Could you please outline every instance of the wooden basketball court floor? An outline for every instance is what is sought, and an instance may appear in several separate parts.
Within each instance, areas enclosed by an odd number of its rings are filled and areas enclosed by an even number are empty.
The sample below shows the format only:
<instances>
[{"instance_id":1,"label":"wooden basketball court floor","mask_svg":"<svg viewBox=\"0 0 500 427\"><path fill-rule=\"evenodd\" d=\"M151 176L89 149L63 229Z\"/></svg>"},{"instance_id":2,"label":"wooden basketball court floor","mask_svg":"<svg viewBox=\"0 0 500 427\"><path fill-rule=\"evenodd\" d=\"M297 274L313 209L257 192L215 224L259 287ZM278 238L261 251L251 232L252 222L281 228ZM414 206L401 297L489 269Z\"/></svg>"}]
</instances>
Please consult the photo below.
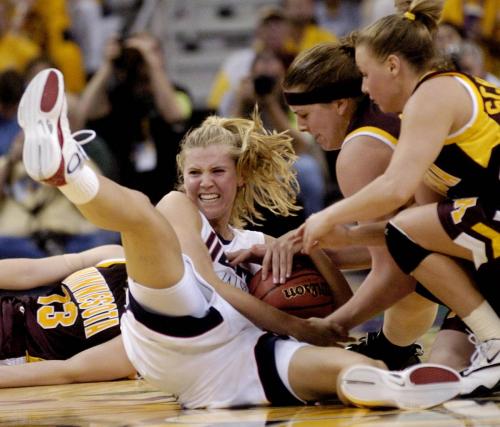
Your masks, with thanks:
<instances>
[{"instance_id":1,"label":"wooden basketball court floor","mask_svg":"<svg viewBox=\"0 0 500 427\"><path fill-rule=\"evenodd\" d=\"M141 380L126 380L112 382L17 388L0 390L0 426L84 426L88 427L109 426L183 426L204 427L213 426L236 427L259 427L263 426L304 427L444 427L500 426L500 393L487 398L477 399L456 399L429 410L402 411L398 410L369 410L345 407L335 400L324 405L291 407L202 410L182 410L173 397L159 391ZM436 329L435 328L421 340L425 348L430 348Z\"/></svg>"},{"instance_id":2,"label":"wooden basketball court floor","mask_svg":"<svg viewBox=\"0 0 500 427\"><path fill-rule=\"evenodd\" d=\"M173 397L160 392L141 380L97 383L0 389L0 426L82 426L89 427L112 426L162 426L207 427L212 426L235 427L262 427L267 426L290 427L445 427L500 426L500 393L487 398L477 399L456 399L429 410L411 411L389 410L369 410L343 407L337 400L318 406L205 410L182 410ZM380 316L355 330L353 336L360 335L366 330L378 330L381 324ZM421 339L424 349L430 349L437 326ZM362 278L350 273L348 280L355 289Z\"/></svg>"},{"instance_id":3,"label":"wooden basketball court floor","mask_svg":"<svg viewBox=\"0 0 500 427\"><path fill-rule=\"evenodd\" d=\"M0 426L7 426L185 426L197 426L258 427L262 426L339 427L369 426L386 427L405 426L409 427L478 426L500 426L500 395L478 400L454 400L429 410L413 411L385 410L368 410L344 407L338 402L320 406L269 408L257 408L226 410L181 410L172 397L155 390L141 380L22 388L0 390Z\"/></svg>"}]
</instances>

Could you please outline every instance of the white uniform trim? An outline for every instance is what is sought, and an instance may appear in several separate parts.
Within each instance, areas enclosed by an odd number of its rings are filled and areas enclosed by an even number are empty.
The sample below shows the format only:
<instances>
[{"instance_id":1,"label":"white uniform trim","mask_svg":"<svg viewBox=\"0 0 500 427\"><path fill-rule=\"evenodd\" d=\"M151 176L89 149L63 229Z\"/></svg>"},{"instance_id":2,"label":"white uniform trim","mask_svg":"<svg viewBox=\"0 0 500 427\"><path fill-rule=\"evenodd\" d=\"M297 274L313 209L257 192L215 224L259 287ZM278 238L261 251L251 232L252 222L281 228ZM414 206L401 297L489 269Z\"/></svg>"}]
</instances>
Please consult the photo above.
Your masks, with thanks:
<instances>
[{"instance_id":1,"label":"white uniform trim","mask_svg":"<svg viewBox=\"0 0 500 427\"><path fill-rule=\"evenodd\" d=\"M357 132L355 131L342 142L341 148L342 148L348 143L354 139L360 136L367 136L375 139L390 147L390 148L394 150L396 148L394 143L388 139L377 133L376 132L364 131Z\"/></svg>"},{"instance_id":2,"label":"white uniform trim","mask_svg":"<svg viewBox=\"0 0 500 427\"><path fill-rule=\"evenodd\" d=\"M185 337L173 336L153 330L138 321L130 310L122 316L121 326L123 342L128 356L135 368L147 381L163 390L176 396L183 406L189 408L216 408L246 405L262 405L269 404L259 377L254 351L255 346L259 338L264 332L243 316L221 297L214 290L195 270L188 257L184 257L185 263L185 274L181 281L177 284L165 289L150 289L151 294L157 293L159 299L166 293L177 300L177 304L182 304L183 295L188 304L193 304L193 295L215 309L222 317L222 321L212 328L198 335ZM291 391L288 382L288 364L296 350L306 344L289 339L290 344L284 345L276 362L277 369L285 386ZM130 291L136 300L139 296L135 294L136 287L130 285ZM198 289L202 292L190 292L193 287ZM164 315L171 315L165 310L160 310ZM165 318L166 323L173 321Z\"/></svg>"},{"instance_id":3,"label":"white uniform trim","mask_svg":"<svg viewBox=\"0 0 500 427\"><path fill-rule=\"evenodd\" d=\"M248 288L246 283L249 275L253 275L262 268L259 264L249 263L242 267L235 268L228 264L225 253L232 252L243 249L247 249L256 244L265 244L265 237L262 232L230 228L234 236L232 240L228 242L220 239L204 215L200 213L202 221L201 237L205 244L207 245L214 269L218 277L223 281L248 292Z\"/></svg>"},{"instance_id":4,"label":"white uniform trim","mask_svg":"<svg viewBox=\"0 0 500 427\"><path fill-rule=\"evenodd\" d=\"M458 136L463 133L473 125L477 118L479 112L478 107L478 101L472 89L468 83L461 78L457 76L452 77L457 80L466 90L469 95L470 95L472 104L473 111L471 117L467 123L461 128L455 132L448 135L447 139L453 138Z\"/></svg>"},{"instance_id":5,"label":"white uniform trim","mask_svg":"<svg viewBox=\"0 0 500 427\"><path fill-rule=\"evenodd\" d=\"M15 365L19 365L27 363L26 357L22 356L22 357L11 358L0 360L0 365L5 365L10 366Z\"/></svg>"}]
</instances>

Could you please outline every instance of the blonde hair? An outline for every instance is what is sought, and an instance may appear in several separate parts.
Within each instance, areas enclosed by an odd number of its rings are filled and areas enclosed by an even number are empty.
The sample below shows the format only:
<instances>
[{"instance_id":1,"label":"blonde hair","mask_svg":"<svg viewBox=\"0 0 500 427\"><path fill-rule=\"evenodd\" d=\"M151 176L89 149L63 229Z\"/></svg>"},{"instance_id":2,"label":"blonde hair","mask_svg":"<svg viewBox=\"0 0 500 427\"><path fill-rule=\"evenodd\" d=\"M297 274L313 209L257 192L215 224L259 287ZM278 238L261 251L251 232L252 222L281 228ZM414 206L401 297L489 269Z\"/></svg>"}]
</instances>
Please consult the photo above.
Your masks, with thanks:
<instances>
[{"instance_id":1,"label":"blonde hair","mask_svg":"<svg viewBox=\"0 0 500 427\"><path fill-rule=\"evenodd\" d=\"M251 119L235 118L223 118L216 116L211 116L205 119L201 126L189 132L182 141L180 152L177 156L178 176L178 189L183 190L183 173L187 150L194 148L204 148L214 145L222 145L228 148L229 153L235 160L237 174L243 178L244 185L238 188L229 221L232 226L242 228L249 222L255 224L264 217L257 209L257 205L266 208L275 214L287 216L300 209L296 204L296 199L299 188L295 170L293 166L297 158L292 147L292 138L285 132L266 132L256 110Z\"/></svg>"},{"instance_id":2,"label":"blonde hair","mask_svg":"<svg viewBox=\"0 0 500 427\"><path fill-rule=\"evenodd\" d=\"M436 56L433 38L438 26L438 22L443 8L444 0L396 0L395 4L399 13L383 17L373 24L359 32L355 46L364 45L368 46L375 56L381 60L385 60L390 54L397 53L404 57L413 68L418 71L425 70L435 62Z\"/></svg>"},{"instance_id":3,"label":"blonde hair","mask_svg":"<svg viewBox=\"0 0 500 427\"><path fill-rule=\"evenodd\" d=\"M336 42L331 42L321 43L299 54L288 68L283 84L284 90L298 88L302 91L310 91L329 84L358 78L361 79L361 74L356 65L354 57L355 51L355 40L356 34L354 33Z\"/></svg>"}]
</instances>

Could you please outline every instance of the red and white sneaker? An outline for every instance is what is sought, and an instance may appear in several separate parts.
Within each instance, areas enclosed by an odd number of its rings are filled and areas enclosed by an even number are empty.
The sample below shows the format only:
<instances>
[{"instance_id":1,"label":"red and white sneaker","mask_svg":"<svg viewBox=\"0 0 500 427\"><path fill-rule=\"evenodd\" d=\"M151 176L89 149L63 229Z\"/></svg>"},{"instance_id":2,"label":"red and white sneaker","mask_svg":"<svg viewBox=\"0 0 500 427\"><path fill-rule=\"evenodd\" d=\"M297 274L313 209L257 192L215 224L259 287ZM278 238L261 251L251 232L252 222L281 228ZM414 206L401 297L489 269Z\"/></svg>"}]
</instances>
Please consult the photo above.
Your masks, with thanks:
<instances>
[{"instance_id":1,"label":"red and white sneaker","mask_svg":"<svg viewBox=\"0 0 500 427\"><path fill-rule=\"evenodd\" d=\"M389 371L366 365L355 365L348 369L342 374L340 386L342 394L354 405L361 407L392 407L402 409L423 409L438 405L453 398L461 392L461 379L459 374L453 369L438 364L421 364L412 366L402 371Z\"/></svg>"},{"instance_id":2,"label":"red and white sneaker","mask_svg":"<svg viewBox=\"0 0 500 427\"><path fill-rule=\"evenodd\" d=\"M24 132L23 160L27 173L35 180L54 186L62 186L72 181L85 164L86 155L82 147L74 138L79 132L72 135L69 126L67 118L67 107L62 73L56 69L46 69L37 74L28 85L21 99L18 110L18 121ZM90 131L91 136L83 142L88 142L96 134Z\"/></svg>"}]
</instances>

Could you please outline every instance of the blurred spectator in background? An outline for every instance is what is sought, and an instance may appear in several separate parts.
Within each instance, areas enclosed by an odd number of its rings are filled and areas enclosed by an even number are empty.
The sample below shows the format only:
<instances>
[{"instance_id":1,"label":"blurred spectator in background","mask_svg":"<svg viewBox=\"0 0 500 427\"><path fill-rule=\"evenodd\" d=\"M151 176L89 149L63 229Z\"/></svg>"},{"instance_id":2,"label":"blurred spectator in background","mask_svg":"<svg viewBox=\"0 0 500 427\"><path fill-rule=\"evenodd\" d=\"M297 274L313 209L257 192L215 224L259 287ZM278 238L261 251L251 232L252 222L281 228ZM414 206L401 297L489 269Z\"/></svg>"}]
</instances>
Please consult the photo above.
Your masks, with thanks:
<instances>
[{"instance_id":1,"label":"blurred spectator in background","mask_svg":"<svg viewBox=\"0 0 500 427\"><path fill-rule=\"evenodd\" d=\"M453 24L446 22L441 22L438 27L438 29L435 38L435 45L438 50L442 54L447 57L451 57L457 53L460 45L463 39L462 37L461 30Z\"/></svg>"},{"instance_id":2,"label":"blurred spectator in background","mask_svg":"<svg viewBox=\"0 0 500 427\"><path fill-rule=\"evenodd\" d=\"M500 0L445 0L442 16L442 22L450 23L461 30L463 37L467 39L475 42L483 49L485 62L485 69L490 72L498 76L500 72Z\"/></svg>"},{"instance_id":3,"label":"blurred spectator in background","mask_svg":"<svg viewBox=\"0 0 500 427\"><path fill-rule=\"evenodd\" d=\"M153 203L159 201L166 193L174 188L176 180L176 156L180 140L186 131L191 114L192 106L190 98L186 91L173 85L167 74L160 43L148 33L141 33L122 40L111 39L106 48L105 58L101 66L89 82L82 95L79 109L81 116L106 142L117 161L119 173L119 182L131 188L137 189L148 195Z\"/></svg>"},{"instance_id":4,"label":"blurred spectator in background","mask_svg":"<svg viewBox=\"0 0 500 427\"><path fill-rule=\"evenodd\" d=\"M17 121L17 112L18 104L24 90L24 80L21 74L14 70L8 70L0 73L0 157L8 153L16 137L20 133L20 128Z\"/></svg>"},{"instance_id":5,"label":"blurred spectator in background","mask_svg":"<svg viewBox=\"0 0 500 427\"><path fill-rule=\"evenodd\" d=\"M96 72L101 63L103 55L103 48L107 38L105 31L103 15L103 6L101 1L97 0L72 0L68 2L68 9L71 19L71 32L75 40L80 47L83 56L84 66L86 76L90 76Z\"/></svg>"},{"instance_id":6,"label":"blurred spectator in background","mask_svg":"<svg viewBox=\"0 0 500 427\"><path fill-rule=\"evenodd\" d=\"M300 52L314 46L319 43L332 41L336 41L336 36L325 28L318 25L315 18L315 0L283 0L283 8L284 14L290 26L289 36L286 41L285 46L286 52L295 55Z\"/></svg>"},{"instance_id":7,"label":"blurred spectator in background","mask_svg":"<svg viewBox=\"0 0 500 427\"><path fill-rule=\"evenodd\" d=\"M318 25L324 28L339 37L347 35L352 31L360 27L361 18L361 14L360 10L361 0L326 0L322 1L316 1L315 8L315 14Z\"/></svg>"},{"instance_id":8,"label":"blurred spectator in background","mask_svg":"<svg viewBox=\"0 0 500 427\"><path fill-rule=\"evenodd\" d=\"M395 5L394 6L395 0L363 0L360 7L361 19L361 23L360 27L364 27L369 25L373 23L384 16L392 14L396 12Z\"/></svg>"},{"instance_id":9,"label":"blurred spectator in background","mask_svg":"<svg viewBox=\"0 0 500 427\"><path fill-rule=\"evenodd\" d=\"M267 49L280 53L284 51L285 42L289 34L289 26L281 9L274 7L265 7L259 11L254 36L254 40L252 46L238 50L228 56L215 76L207 102L208 109L217 110L218 115L225 117L230 114L229 106L242 78L248 76L251 67L258 52Z\"/></svg>"},{"instance_id":10,"label":"blurred spectator in background","mask_svg":"<svg viewBox=\"0 0 500 427\"><path fill-rule=\"evenodd\" d=\"M102 63L104 54L104 50L107 40L117 34L126 34L135 21L136 16L144 2L140 0L71 0L67 2L68 12L71 19L71 34L80 47L83 57L86 76L89 78L95 73Z\"/></svg>"},{"instance_id":11,"label":"blurred spectator in background","mask_svg":"<svg viewBox=\"0 0 500 427\"><path fill-rule=\"evenodd\" d=\"M40 48L35 42L31 40L29 36L21 33L18 22L23 18L24 14L21 10L21 5L25 4L21 1L17 6L14 2L6 1L0 1L0 71L10 69L14 69L18 71L23 72L28 62L34 58L40 55Z\"/></svg>"},{"instance_id":12,"label":"blurred spectator in background","mask_svg":"<svg viewBox=\"0 0 500 427\"><path fill-rule=\"evenodd\" d=\"M85 85L85 76L82 56L79 47L71 38L70 28L71 24L64 0L18 0L10 2L14 5L10 20L12 31L30 38L40 49L28 59L32 59L42 54L48 57L65 75L66 87L69 92L79 93Z\"/></svg>"},{"instance_id":13,"label":"blurred spectator in background","mask_svg":"<svg viewBox=\"0 0 500 427\"><path fill-rule=\"evenodd\" d=\"M275 236L280 235L295 227L309 215L320 210L325 206L326 182L328 182L326 162L322 150L316 150L316 146L311 139L311 135L301 132L297 128L295 116L288 107L284 100L281 86L286 70L292 59L289 55L281 55L269 49L257 54L252 65L249 75L242 79L231 105L230 111L232 117L250 117L256 104L265 128L271 131L275 130L279 132L288 131L292 137L295 151L299 157L296 163L297 176L300 187L299 198L299 203L304 209L297 217L275 218L271 214L265 213L266 220L264 224L265 232Z\"/></svg>"},{"instance_id":14,"label":"blurred spectator in background","mask_svg":"<svg viewBox=\"0 0 500 427\"><path fill-rule=\"evenodd\" d=\"M456 60L458 68L461 71L481 78L499 87L500 87L500 79L491 73L487 72L485 68L484 58L484 54L481 48L473 41L465 40L459 46L456 53Z\"/></svg>"}]
</instances>

